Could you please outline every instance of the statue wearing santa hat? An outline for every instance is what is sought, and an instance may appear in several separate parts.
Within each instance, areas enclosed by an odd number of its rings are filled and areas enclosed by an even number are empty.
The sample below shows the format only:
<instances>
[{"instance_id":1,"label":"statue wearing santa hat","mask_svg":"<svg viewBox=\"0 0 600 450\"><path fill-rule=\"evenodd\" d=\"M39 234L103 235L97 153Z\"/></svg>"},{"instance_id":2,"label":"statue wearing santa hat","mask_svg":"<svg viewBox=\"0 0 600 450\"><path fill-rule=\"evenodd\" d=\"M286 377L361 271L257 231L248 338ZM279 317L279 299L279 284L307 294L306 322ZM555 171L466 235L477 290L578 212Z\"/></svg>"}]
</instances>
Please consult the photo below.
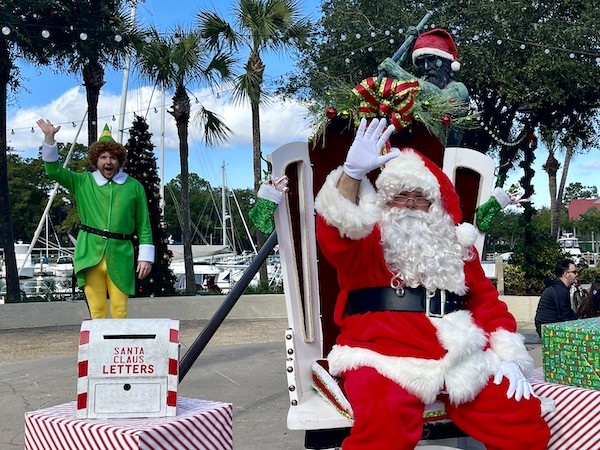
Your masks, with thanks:
<instances>
[{"instance_id":1,"label":"statue wearing santa hat","mask_svg":"<svg viewBox=\"0 0 600 450\"><path fill-rule=\"evenodd\" d=\"M395 126L385 128L386 120L373 119L368 126L363 118L343 165L329 174L316 199L317 236L322 253L337 271L340 289L335 308L335 320L341 331L327 359L331 373L340 377L354 413L354 426L342 449L414 449L421 436L423 407L438 398L445 403L448 415L462 430L492 449L546 449L550 431L541 416L540 405L524 375L531 369L533 362L524 345L524 338L516 332L516 322L483 271L473 244L474 227L462 223L458 197L451 182L436 165L413 149L395 149L384 155L380 154ZM385 165L376 182L377 191L366 178L366 173Z\"/></svg>"},{"instance_id":2,"label":"statue wearing santa hat","mask_svg":"<svg viewBox=\"0 0 600 450\"><path fill-rule=\"evenodd\" d=\"M455 78L460 68L457 48L452 37L445 29L435 28L419 35L415 40L412 52L412 61L420 77L419 83L425 97L432 95L439 95L465 105L464 113L467 114L469 95L466 86ZM386 58L379 66L380 72L398 80L413 80L415 76L401 67L398 63L391 58ZM451 128L446 139L442 144L450 146L459 145L463 134L462 130Z\"/></svg>"}]
</instances>

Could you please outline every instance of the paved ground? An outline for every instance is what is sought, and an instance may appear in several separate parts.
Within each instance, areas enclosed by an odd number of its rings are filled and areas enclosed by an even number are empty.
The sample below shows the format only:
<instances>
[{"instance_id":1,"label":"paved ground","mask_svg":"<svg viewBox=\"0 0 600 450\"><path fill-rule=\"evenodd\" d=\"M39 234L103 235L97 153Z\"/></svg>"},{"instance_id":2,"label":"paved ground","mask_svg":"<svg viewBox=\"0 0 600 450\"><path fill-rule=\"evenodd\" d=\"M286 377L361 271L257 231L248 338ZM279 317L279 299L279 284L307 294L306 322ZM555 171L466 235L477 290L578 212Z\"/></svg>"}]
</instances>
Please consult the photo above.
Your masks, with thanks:
<instances>
[{"instance_id":1,"label":"paved ground","mask_svg":"<svg viewBox=\"0 0 600 450\"><path fill-rule=\"evenodd\" d=\"M282 318L230 319L225 321L179 387L179 396L229 402L234 403L234 441L236 450L254 450L267 448L274 450L302 449L304 436L302 432L288 430L285 423L288 406L284 366L285 352L283 333L288 321ZM32 328L17 328L0 331L0 394L2 417L0 424L0 450L23 449L23 416L25 412L75 400L76 382L77 345L79 326L63 325ZM183 354L196 338L208 320L181 320L180 327ZM531 324L521 324L520 330L526 337L526 343L538 365L542 364L539 340Z\"/></svg>"},{"instance_id":2,"label":"paved ground","mask_svg":"<svg viewBox=\"0 0 600 450\"><path fill-rule=\"evenodd\" d=\"M179 396L234 403L234 440L236 450L255 450L265 448L274 450L303 449L303 432L288 431L285 423L288 405L285 370L285 347L282 334L288 322L280 320L240 320L226 321L179 386ZM2 417L0 424L0 450L23 449L23 416L25 412L72 401L76 398L76 375L78 327L69 327L0 331L0 393ZM206 321L183 321L181 325L181 341L183 346L191 345Z\"/></svg>"}]
</instances>

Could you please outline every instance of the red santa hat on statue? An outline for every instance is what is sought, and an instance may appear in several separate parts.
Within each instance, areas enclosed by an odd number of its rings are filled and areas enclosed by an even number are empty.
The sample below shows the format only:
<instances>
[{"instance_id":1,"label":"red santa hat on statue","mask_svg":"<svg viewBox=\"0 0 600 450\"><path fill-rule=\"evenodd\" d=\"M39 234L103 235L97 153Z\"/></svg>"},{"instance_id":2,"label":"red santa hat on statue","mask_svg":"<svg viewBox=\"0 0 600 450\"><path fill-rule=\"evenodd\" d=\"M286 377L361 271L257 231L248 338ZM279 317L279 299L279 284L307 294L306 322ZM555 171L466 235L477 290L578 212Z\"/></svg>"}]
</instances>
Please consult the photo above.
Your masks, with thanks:
<instances>
[{"instance_id":1,"label":"red santa hat on statue","mask_svg":"<svg viewBox=\"0 0 600 450\"><path fill-rule=\"evenodd\" d=\"M427 199L434 203L439 203L457 225L456 230L458 241L463 247L468 247L474 244L478 233L477 229L470 223L462 223L462 212L460 206L460 200L452 183L445 173L433 162L412 148L402 148L399 156L389 161L376 180L376 186L385 196L390 198L402 191L420 190Z\"/></svg>"},{"instance_id":2,"label":"red santa hat on statue","mask_svg":"<svg viewBox=\"0 0 600 450\"><path fill-rule=\"evenodd\" d=\"M413 65L419 56L426 55L435 55L451 61L451 69L457 72L460 68L460 64L458 60L458 52L452 36L445 30L440 28L437 28L423 33L416 39L412 54Z\"/></svg>"}]
</instances>

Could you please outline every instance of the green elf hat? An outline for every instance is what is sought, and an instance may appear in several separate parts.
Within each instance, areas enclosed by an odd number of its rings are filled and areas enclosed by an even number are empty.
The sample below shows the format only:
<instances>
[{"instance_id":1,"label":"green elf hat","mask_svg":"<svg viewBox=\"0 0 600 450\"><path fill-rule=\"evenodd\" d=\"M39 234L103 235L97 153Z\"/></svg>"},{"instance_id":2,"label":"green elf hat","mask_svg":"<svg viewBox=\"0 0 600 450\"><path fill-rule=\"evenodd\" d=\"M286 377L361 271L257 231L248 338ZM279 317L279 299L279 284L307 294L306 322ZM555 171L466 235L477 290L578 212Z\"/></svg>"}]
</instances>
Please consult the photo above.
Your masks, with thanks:
<instances>
[{"instance_id":1,"label":"green elf hat","mask_svg":"<svg viewBox=\"0 0 600 450\"><path fill-rule=\"evenodd\" d=\"M106 141L110 142L110 141L114 142L114 140L112 137L110 129L108 125L109 124L105 124L104 128L98 140L99 141Z\"/></svg>"}]
</instances>

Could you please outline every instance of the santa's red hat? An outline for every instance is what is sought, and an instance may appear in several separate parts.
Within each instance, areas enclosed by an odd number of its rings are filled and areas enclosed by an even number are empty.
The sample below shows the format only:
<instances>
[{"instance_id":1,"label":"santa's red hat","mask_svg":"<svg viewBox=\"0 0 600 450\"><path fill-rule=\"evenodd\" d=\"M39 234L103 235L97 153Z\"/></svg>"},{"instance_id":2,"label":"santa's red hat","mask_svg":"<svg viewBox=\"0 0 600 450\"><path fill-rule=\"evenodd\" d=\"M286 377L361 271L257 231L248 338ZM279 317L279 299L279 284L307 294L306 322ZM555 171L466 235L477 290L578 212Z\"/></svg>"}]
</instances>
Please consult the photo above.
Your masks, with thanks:
<instances>
[{"instance_id":1,"label":"santa's red hat","mask_svg":"<svg viewBox=\"0 0 600 450\"><path fill-rule=\"evenodd\" d=\"M416 39L412 55L412 60L415 64L417 57L424 55L435 55L451 61L451 67L453 71L458 71L460 68L460 64L458 60L458 52L452 36L445 30L440 28L437 28L423 33Z\"/></svg>"},{"instance_id":2,"label":"santa's red hat","mask_svg":"<svg viewBox=\"0 0 600 450\"><path fill-rule=\"evenodd\" d=\"M427 199L434 203L440 203L442 207L449 215L455 224L459 224L456 231L459 242L466 247L474 244L478 232L475 227L468 223L462 223L462 212L460 206L460 200L453 184L446 174L432 161L412 148L402 148L399 156L388 161L376 181L377 188L390 198L403 191L420 190Z\"/></svg>"}]
</instances>

